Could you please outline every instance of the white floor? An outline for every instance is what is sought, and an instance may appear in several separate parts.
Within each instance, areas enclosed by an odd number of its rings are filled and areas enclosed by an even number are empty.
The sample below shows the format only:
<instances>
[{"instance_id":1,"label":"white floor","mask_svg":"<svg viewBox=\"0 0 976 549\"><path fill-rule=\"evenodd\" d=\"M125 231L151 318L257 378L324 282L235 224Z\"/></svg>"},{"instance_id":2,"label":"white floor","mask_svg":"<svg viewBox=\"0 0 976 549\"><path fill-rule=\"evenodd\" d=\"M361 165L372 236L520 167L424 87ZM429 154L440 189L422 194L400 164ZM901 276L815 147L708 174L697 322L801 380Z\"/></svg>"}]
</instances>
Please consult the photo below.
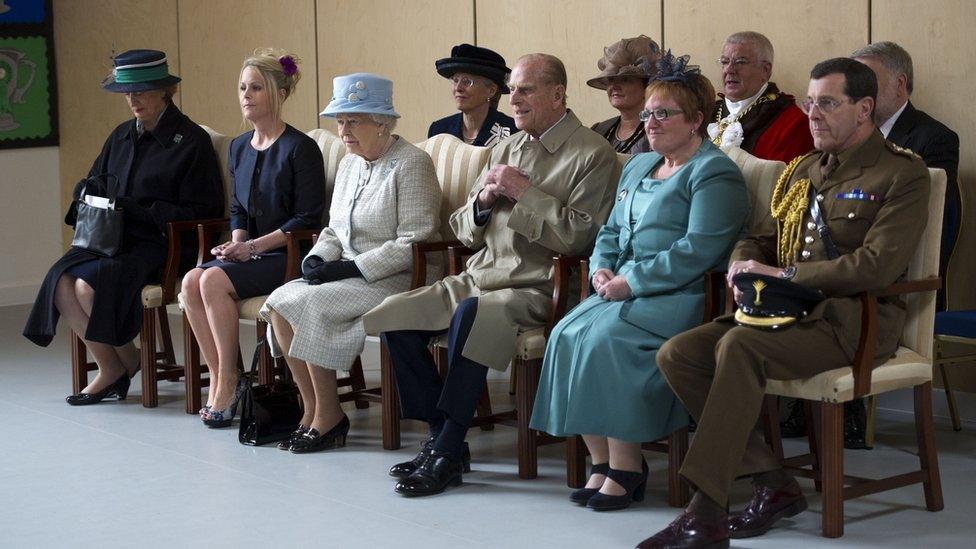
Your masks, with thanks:
<instances>
[{"instance_id":1,"label":"white floor","mask_svg":"<svg viewBox=\"0 0 976 549\"><path fill-rule=\"evenodd\" d=\"M348 411L353 427L346 448L302 457L267 447L244 447L237 442L236 430L209 430L183 411L182 384L162 383L159 408L140 407L138 378L127 401L80 408L67 407L62 398L70 391L67 340L62 333L48 349L35 347L20 336L27 308L20 306L0 309L0 547L260 547L442 547L627 548L666 525L676 514L665 502L665 460L658 454L647 454L652 471L647 500L624 511L599 514L567 502L562 445L543 448L538 479L527 481L517 479L514 430L502 427L490 432L474 430L469 435L475 470L464 477L464 486L434 497L410 500L395 495L386 472L391 464L411 457L423 435L419 425L404 423L404 448L394 453L380 449L379 407ZM939 513L926 512L920 485L848 502L846 534L840 541L820 538L820 498L806 480L810 509L759 538L734 543L735 547L972 547L974 530L969 505L976 504L976 424L967 424L961 433L953 433L945 420L936 420L946 510ZM847 451L849 472L871 475L875 470L908 470L916 461L911 416L882 412L875 451ZM748 499L748 484L737 485L734 506ZM497 405L508 399L505 386L498 384Z\"/></svg>"}]
</instances>

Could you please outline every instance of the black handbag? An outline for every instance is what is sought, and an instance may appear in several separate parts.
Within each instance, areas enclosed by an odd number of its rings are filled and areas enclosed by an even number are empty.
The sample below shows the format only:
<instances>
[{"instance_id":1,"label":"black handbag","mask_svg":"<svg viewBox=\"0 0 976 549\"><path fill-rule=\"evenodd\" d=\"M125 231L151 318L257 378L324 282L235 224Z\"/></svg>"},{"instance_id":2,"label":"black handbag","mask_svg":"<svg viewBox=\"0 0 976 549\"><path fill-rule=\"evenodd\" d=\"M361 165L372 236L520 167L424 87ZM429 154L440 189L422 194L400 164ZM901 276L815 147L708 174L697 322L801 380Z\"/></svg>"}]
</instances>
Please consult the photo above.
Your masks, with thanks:
<instances>
[{"instance_id":1,"label":"black handbag","mask_svg":"<svg viewBox=\"0 0 976 549\"><path fill-rule=\"evenodd\" d=\"M118 253L122 243L123 231L123 211L115 208L119 190L118 179L114 174L102 174L115 180L114 186L107 182L105 186L110 208L100 208L86 203L85 198L89 193L89 186L98 187L103 186L98 176L89 177L83 182L79 196L75 201L76 215L74 236L71 243L73 247L81 248L102 256L111 257Z\"/></svg>"},{"instance_id":2,"label":"black handbag","mask_svg":"<svg viewBox=\"0 0 976 549\"><path fill-rule=\"evenodd\" d=\"M257 446L286 439L297 428L303 414L301 406L300 394L296 385L290 381L276 381L269 385L255 385L257 366L265 342L261 341L256 348L249 373L245 375L248 379L241 397L241 417L239 431L239 443L246 445Z\"/></svg>"}]
</instances>

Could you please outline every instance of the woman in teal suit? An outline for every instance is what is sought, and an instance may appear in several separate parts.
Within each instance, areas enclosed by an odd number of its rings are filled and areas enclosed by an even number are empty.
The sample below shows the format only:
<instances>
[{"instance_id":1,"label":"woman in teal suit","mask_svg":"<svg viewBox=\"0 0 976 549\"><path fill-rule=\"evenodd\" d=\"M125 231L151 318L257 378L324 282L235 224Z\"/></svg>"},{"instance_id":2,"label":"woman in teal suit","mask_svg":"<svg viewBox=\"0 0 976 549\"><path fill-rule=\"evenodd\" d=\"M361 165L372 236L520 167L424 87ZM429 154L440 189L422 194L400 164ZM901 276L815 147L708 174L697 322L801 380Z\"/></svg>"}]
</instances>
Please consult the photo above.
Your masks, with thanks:
<instances>
[{"instance_id":1,"label":"woman in teal suit","mask_svg":"<svg viewBox=\"0 0 976 549\"><path fill-rule=\"evenodd\" d=\"M590 262L591 285L596 292L570 312L555 328L549 340L530 427L559 436L582 435L594 462L587 485L570 496L573 502L599 510L620 509L642 499L648 471L640 452L640 443L659 439L686 425L688 415L656 367L655 353L669 337L700 324L703 316L705 271L725 266L727 256L745 226L749 211L747 188L738 167L707 138L705 128L714 97L713 85L694 68L689 70L669 53L648 89L645 110L640 113L653 152L635 155L624 168L618 187L617 201L606 225L600 230Z\"/></svg>"}]
</instances>

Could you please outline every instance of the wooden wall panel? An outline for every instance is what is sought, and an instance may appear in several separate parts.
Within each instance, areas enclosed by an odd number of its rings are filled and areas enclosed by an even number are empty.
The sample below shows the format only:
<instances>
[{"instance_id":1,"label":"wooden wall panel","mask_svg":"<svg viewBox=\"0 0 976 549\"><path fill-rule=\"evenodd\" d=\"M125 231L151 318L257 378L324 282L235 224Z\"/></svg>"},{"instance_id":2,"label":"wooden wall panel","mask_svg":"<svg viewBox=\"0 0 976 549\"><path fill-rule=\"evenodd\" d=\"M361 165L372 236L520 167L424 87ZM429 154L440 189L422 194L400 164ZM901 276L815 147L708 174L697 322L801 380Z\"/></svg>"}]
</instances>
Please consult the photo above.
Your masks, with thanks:
<instances>
[{"instance_id":1,"label":"wooden wall panel","mask_svg":"<svg viewBox=\"0 0 976 549\"><path fill-rule=\"evenodd\" d=\"M940 120L960 135L960 162L959 185L964 205L962 229L952 258L948 277L950 306L954 309L976 309L976 288L972 282L976 277L976 166L976 114L971 107L973 82L972 77L976 72L976 63L969 34L976 25L976 13L968 0L934 0L927 3L924 10L918 9L918 3L907 0L874 0L872 12L872 41L890 40L902 45L913 56L915 79L912 103Z\"/></svg>"},{"instance_id":2,"label":"wooden wall panel","mask_svg":"<svg viewBox=\"0 0 976 549\"><path fill-rule=\"evenodd\" d=\"M553 54L565 63L568 75L568 104L584 124L590 125L619 114L609 104L605 92L587 86L585 82L599 73L597 62L602 56L604 47L622 38L645 34L661 44L661 0L622 0L606 3L587 0L568 0L560 2L505 0L476 0L478 44L499 51L512 66L517 58L524 54L538 52ZM510 112L507 101L503 98L501 110Z\"/></svg>"},{"instance_id":3,"label":"wooden wall panel","mask_svg":"<svg viewBox=\"0 0 976 549\"><path fill-rule=\"evenodd\" d=\"M157 49L167 52L171 72L180 75L180 60L177 39L176 0L143 0L136 2L121 0L55 0L53 5L60 127L60 177L62 212L70 201L74 184L86 175L111 130L132 115L121 95L103 91L99 84L112 70L111 52L140 48ZM71 233L66 227L62 233L64 242L70 242Z\"/></svg>"},{"instance_id":4,"label":"wooden wall panel","mask_svg":"<svg viewBox=\"0 0 976 549\"><path fill-rule=\"evenodd\" d=\"M818 62L828 58L849 55L854 49L868 43L868 0L825 0L815 3L798 0L783 0L776 2L765 0L704 0L695 2L669 1L664 4L665 47L672 49L675 55L690 54L692 63L699 64L704 74L711 80L717 91L721 91L720 70L715 61L720 55L725 38L736 31L753 30L761 32L772 41L775 51L772 79L785 92L803 98L806 94L810 69Z\"/></svg>"},{"instance_id":5,"label":"wooden wall panel","mask_svg":"<svg viewBox=\"0 0 976 549\"><path fill-rule=\"evenodd\" d=\"M319 107L323 109L331 97L333 76L358 72L372 72L393 80L394 107L401 116L396 132L412 142L425 139L430 122L456 112L447 81L435 72L434 60L449 56L452 46L463 42L474 43L473 1L443 0L414 0L410 2L395 0L366 0L353 4L339 0L319 0L317 6L319 62ZM320 118L320 127L335 131L334 121Z\"/></svg>"},{"instance_id":6,"label":"wooden wall panel","mask_svg":"<svg viewBox=\"0 0 976 549\"><path fill-rule=\"evenodd\" d=\"M314 0L179 0L179 35L180 49L183 54L183 106L186 113L198 123L207 125L227 135L237 135L248 129L243 123L236 90L243 60L259 47L274 47L285 48L301 57L303 77L298 85L296 94L285 103L283 117L286 122L303 131L317 127L317 93Z\"/></svg>"}]
</instances>

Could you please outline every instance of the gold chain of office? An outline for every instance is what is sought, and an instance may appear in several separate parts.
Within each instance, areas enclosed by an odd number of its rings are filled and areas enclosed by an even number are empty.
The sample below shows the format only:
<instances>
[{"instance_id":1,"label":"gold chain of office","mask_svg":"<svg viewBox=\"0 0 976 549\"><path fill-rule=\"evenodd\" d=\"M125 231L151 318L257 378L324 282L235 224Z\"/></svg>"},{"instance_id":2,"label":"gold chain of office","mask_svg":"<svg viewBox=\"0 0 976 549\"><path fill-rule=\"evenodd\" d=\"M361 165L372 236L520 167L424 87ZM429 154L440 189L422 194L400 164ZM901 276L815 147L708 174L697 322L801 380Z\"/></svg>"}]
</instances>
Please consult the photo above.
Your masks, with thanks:
<instances>
[{"instance_id":1,"label":"gold chain of office","mask_svg":"<svg viewBox=\"0 0 976 549\"><path fill-rule=\"evenodd\" d=\"M717 111L716 116L717 132L716 136L712 141L717 146L721 146L722 142L722 138L725 131L730 125L738 121L750 111L754 107L760 104L771 101L777 98L777 94L771 92L764 95L741 110L735 115L726 120L723 120L721 107Z\"/></svg>"},{"instance_id":2,"label":"gold chain of office","mask_svg":"<svg viewBox=\"0 0 976 549\"><path fill-rule=\"evenodd\" d=\"M792 160L778 179L773 190L770 203L770 213L777 221L777 261L779 267L786 267L793 263L800 246L802 231L802 222L808 206L809 196L809 186L811 182L809 178L799 179L787 192L786 187L798 165L814 153L808 153Z\"/></svg>"}]
</instances>

